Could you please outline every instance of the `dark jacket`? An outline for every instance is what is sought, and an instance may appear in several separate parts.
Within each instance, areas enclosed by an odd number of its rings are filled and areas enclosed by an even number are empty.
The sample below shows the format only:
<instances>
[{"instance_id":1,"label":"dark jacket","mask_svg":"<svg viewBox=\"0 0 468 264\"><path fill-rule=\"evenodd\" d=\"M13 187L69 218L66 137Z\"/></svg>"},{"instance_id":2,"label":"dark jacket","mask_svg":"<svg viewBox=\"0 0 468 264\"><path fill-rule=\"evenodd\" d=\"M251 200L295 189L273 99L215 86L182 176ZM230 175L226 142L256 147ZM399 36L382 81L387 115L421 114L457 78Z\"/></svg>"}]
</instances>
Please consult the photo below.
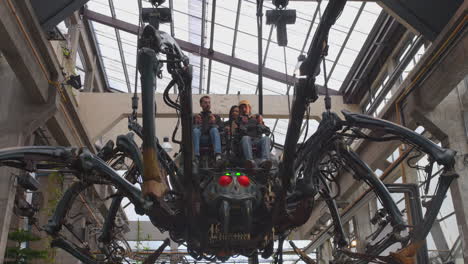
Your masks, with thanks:
<instances>
[{"instance_id":1,"label":"dark jacket","mask_svg":"<svg viewBox=\"0 0 468 264\"><path fill-rule=\"evenodd\" d=\"M269 135L271 130L262 123L259 123L257 119L258 115L252 115L248 116L244 115L240 115L238 121L237 120L238 128L238 133L237 133L239 137L245 136L256 137L261 137L263 133L264 134Z\"/></svg>"},{"instance_id":2,"label":"dark jacket","mask_svg":"<svg viewBox=\"0 0 468 264\"><path fill-rule=\"evenodd\" d=\"M223 123L219 115L213 114L215 117L215 124L210 124L209 121L209 117L212 112L210 111L201 111L200 114L202 118L202 122L201 126L202 134L209 134L209 130L213 127L215 127L222 131L223 128ZM195 116L193 119L194 125L195 123Z\"/></svg>"}]
</instances>

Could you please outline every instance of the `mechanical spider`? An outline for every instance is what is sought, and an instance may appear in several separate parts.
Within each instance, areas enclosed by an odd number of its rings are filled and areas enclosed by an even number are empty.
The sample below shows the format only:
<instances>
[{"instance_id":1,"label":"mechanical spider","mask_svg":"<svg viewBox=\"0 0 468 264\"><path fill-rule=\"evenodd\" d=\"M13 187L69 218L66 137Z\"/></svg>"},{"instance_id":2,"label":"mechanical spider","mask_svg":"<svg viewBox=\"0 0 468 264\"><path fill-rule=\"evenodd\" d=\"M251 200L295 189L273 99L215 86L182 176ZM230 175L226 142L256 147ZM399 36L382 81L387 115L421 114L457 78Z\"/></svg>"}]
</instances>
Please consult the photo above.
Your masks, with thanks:
<instances>
[{"instance_id":1,"label":"mechanical spider","mask_svg":"<svg viewBox=\"0 0 468 264\"><path fill-rule=\"evenodd\" d=\"M149 216L153 224L162 231L167 231L174 242L186 243L189 254L196 260L224 261L235 255L242 254L258 261L258 252L265 259L274 253L273 242L279 238L280 246L275 257L276 263L281 263L281 247L287 233L307 222L313 208L313 202L320 197L326 202L332 217L334 241L337 255L335 263L366 263L374 258L389 263L412 263L411 259L422 246L441 206L450 184L457 176L454 170L455 151L442 148L415 132L393 123L361 114L342 111L344 120L330 110L330 98L325 96L326 108L317 131L302 144L298 145L301 126L308 105L317 99L315 81L321 62L326 55L328 32L345 6L346 0L331 0L326 8L305 60L300 67L302 78L298 78L282 160L271 170L255 169L247 170L230 163L224 170L196 167L192 161L192 114L191 71L188 59L171 36L158 30L154 25L145 25L139 39L138 67L141 75L142 89L143 125L139 125L135 115L129 117L130 134L119 136L115 143L110 141L95 155L85 148L61 147L23 147L0 150L0 166L9 166L32 172L56 170L73 174L78 180L66 190L44 230L54 238L52 246L61 248L86 264L109 263L122 263L126 256L125 250L119 245L116 233L115 217L124 197L130 200L138 214ZM421 224L410 229L390 194L389 188L350 147L351 141L361 139L379 142L397 140L404 142L409 149L415 149L429 156L431 172L434 162L443 167L436 192ZM330 189L334 177L342 170L351 171L355 178L368 184L385 208L380 213L391 230L385 238L367 247L365 255L347 251L348 243L337 206ZM98 240L99 251L106 257L100 260L94 257L89 248L80 248L60 234L72 203L80 193L92 186L101 184L114 186L116 190ZM154 97L155 80L164 64L173 78L164 92L165 102L180 114L182 129L181 163L177 165L159 144L155 136ZM386 257L377 256L394 243L402 244L401 250ZM132 160L123 177L116 170L123 158ZM175 84L178 91L178 100L174 101L167 95ZM301 250L294 248L305 262L314 263ZM133 137L136 133L142 140L142 147L138 146ZM132 105L136 114L139 99L134 96ZM143 179L142 190L135 186ZM159 59L158 54L165 54L166 60ZM168 188L167 177L173 186ZM364 133L363 128L372 132Z\"/></svg>"}]
</instances>

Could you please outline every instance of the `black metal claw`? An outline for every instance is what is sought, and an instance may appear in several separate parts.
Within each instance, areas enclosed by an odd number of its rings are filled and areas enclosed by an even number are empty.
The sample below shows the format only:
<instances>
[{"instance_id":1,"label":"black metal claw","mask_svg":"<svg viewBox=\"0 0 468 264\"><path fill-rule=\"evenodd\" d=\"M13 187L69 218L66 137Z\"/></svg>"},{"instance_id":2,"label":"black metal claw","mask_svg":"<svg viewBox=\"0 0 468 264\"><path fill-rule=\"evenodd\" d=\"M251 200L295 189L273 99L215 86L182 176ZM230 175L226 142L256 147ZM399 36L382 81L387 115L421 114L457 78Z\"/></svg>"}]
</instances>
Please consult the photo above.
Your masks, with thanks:
<instances>
[{"instance_id":1,"label":"black metal claw","mask_svg":"<svg viewBox=\"0 0 468 264\"><path fill-rule=\"evenodd\" d=\"M59 202L54 212L53 216L49 219L48 223L44 226L44 230L50 235L54 236L60 231L63 224L64 223L64 219L70 209L71 209L73 202L80 192L81 192L91 185L90 183L80 182L76 182L69 187Z\"/></svg>"},{"instance_id":2,"label":"black metal claw","mask_svg":"<svg viewBox=\"0 0 468 264\"><path fill-rule=\"evenodd\" d=\"M85 176L94 172L104 177L115 185L117 189L128 197L130 201L134 204L136 213L142 215L146 213L152 208L153 202L149 200L143 198L140 190L134 186L134 185L118 174L102 160L87 149L83 149L79 157L78 169L86 174Z\"/></svg>"},{"instance_id":3,"label":"black metal claw","mask_svg":"<svg viewBox=\"0 0 468 264\"><path fill-rule=\"evenodd\" d=\"M341 248L346 246L349 244L346 240L346 236L344 232L342 223L335 200L333 200L329 193L329 189L325 191L320 191L321 196L323 197L328 207L333 220L333 222L335 229L336 241L337 245Z\"/></svg>"},{"instance_id":4,"label":"black metal claw","mask_svg":"<svg viewBox=\"0 0 468 264\"><path fill-rule=\"evenodd\" d=\"M374 129L383 129L387 132L401 137L405 140L409 141L419 147L425 152L432 156L439 164L446 166L449 168L454 167L456 151L440 147L428 139L417 133L407 128L388 121L361 114L352 113L343 109L342 112L345 117L347 122L351 125L358 127Z\"/></svg>"},{"instance_id":5,"label":"black metal claw","mask_svg":"<svg viewBox=\"0 0 468 264\"><path fill-rule=\"evenodd\" d=\"M112 233L111 233L114 227L115 223L115 218L120 207L123 196L118 196L113 198L104 223L102 229L102 233L99 237L98 240L104 244L104 245L109 244L112 238Z\"/></svg>"},{"instance_id":6,"label":"black metal claw","mask_svg":"<svg viewBox=\"0 0 468 264\"><path fill-rule=\"evenodd\" d=\"M220 215L222 226L223 233L225 234L229 233L230 217L230 213L231 207L228 201L227 200L223 200L222 202L221 200L220 211Z\"/></svg>"},{"instance_id":7,"label":"black metal claw","mask_svg":"<svg viewBox=\"0 0 468 264\"><path fill-rule=\"evenodd\" d=\"M56 238L58 239L54 239L51 243L51 247L56 247L60 248L64 250L82 262L86 264L99 264L99 262L94 259L90 256L85 254L79 250L74 245L67 241L61 238Z\"/></svg>"},{"instance_id":8,"label":"black metal claw","mask_svg":"<svg viewBox=\"0 0 468 264\"><path fill-rule=\"evenodd\" d=\"M356 173L358 178L362 179L369 184L379 198L382 202L384 207L391 217L390 217L392 226L397 229L403 229L405 224L401 213L387 188L384 184L375 174L369 166L359 158L359 157L355 152L342 148L339 153L348 161L348 166L352 167Z\"/></svg>"}]
</instances>

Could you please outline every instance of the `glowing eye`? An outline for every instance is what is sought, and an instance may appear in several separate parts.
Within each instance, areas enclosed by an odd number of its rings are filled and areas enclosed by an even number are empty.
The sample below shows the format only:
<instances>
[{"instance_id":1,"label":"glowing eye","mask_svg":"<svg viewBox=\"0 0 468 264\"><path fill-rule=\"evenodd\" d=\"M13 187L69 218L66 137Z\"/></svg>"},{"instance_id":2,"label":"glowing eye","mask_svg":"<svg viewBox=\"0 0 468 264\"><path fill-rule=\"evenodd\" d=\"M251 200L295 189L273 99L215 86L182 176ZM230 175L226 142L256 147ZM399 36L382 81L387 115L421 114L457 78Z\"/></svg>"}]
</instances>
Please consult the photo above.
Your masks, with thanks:
<instances>
[{"instance_id":1,"label":"glowing eye","mask_svg":"<svg viewBox=\"0 0 468 264\"><path fill-rule=\"evenodd\" d=\"M247 176L243 175L238 177L237 178L237 179L240 185L244 187L248 187L250 184L250 180Z\"/></svg>"},{"instance_id":2,"label":"glowing eye","mask_svg":"<svg viewBox=\"0 0 468 264\"><path fill-rule=\"evenodd\" d=\"M232 182L232 178L230 176L224 175L220 177L218 181L219 185L223 186L223 187L227 186Z\"/></svg>"},{"instance_id":3,"label":"glowing eye","mask_svg":"<svg viewBox=\"0 0 468 264\"><path fill-rule=\"evenodd\" d=\"M236 173L236 176L240 176L242 174L240 173Z\"/></svg>"},{"instance_id":4,"label":"glowing eye","mask_svg":"<svg viewBox=\"0 0 468 264\"><path fill-rule=\"evenodd\" d=\"M231 174L230 173L226 173L225 175L230 176Z\"/></svg>"}]
</instances>

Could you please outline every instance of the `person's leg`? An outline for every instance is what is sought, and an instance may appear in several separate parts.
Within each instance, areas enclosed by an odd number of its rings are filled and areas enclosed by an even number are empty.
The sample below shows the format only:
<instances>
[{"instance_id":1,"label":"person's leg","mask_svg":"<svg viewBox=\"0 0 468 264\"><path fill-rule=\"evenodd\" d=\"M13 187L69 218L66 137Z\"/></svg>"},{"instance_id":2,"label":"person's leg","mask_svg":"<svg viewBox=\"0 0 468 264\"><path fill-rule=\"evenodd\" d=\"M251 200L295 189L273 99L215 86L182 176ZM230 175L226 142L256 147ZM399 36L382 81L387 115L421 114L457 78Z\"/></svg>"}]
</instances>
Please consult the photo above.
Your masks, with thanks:
<instances>
[{"instance_id":1,"label":"person's leg","mask_svg":"<svg viewBox=\"0 0 468 264\"><path fill-rule=\"evenodd\" d=\"M249 160L253 160L252 147L252 142L251 137L247 136L243 136L241 140L242 154L243 152L244 159Z\"/></svg>"},{"instance_id":2,"label":"person's leg","mask_svg":"<svg viewBox=\"0 0 468 264\"><path fill-rule=\"evenodd\" d=\"M193 127L193 144L194 152L195 156L199 157L200 155L200 147L201 129L199 127L195 127L194 129Z\"/></svg>"},{"instance_id":3,"label":"person's leg","mask_svg":"<svg viewBox=\"0 0 468 264\"><path fill-rule=\"evenodd\" d=\"M261 167L267 170L271 169L272 165L272 162L270 158L270 138L265 136L262 136L258 141L257 149L258 148L260 147L261 159L260 167Z\"/></svg>"},{"instance_id":4,"label":"person's leg","mask_svg":"<svg viewBox=\"0 0 468 264\"><path fill-rule=\"evenodd\" d=\"M210 129L210 134L211 140L213 147L215 155L217 154L221 154L222 150L221 149L221 141L219 131L218 129L213 127L213 128Z\"/></svg>"},{"instance_id":5,"label":"person's leg","mask_svg":"<svg viewBox=\"0 0 468 264\"><path fill-rule=\"evenodd\" d=\"M257 145L257 150L259 146L260 148L260 158L263 160L269 160L270 158L270 149L271 147L270 138L266 136L264 136L260 138Z\"/></svg>"}]
</instances>

